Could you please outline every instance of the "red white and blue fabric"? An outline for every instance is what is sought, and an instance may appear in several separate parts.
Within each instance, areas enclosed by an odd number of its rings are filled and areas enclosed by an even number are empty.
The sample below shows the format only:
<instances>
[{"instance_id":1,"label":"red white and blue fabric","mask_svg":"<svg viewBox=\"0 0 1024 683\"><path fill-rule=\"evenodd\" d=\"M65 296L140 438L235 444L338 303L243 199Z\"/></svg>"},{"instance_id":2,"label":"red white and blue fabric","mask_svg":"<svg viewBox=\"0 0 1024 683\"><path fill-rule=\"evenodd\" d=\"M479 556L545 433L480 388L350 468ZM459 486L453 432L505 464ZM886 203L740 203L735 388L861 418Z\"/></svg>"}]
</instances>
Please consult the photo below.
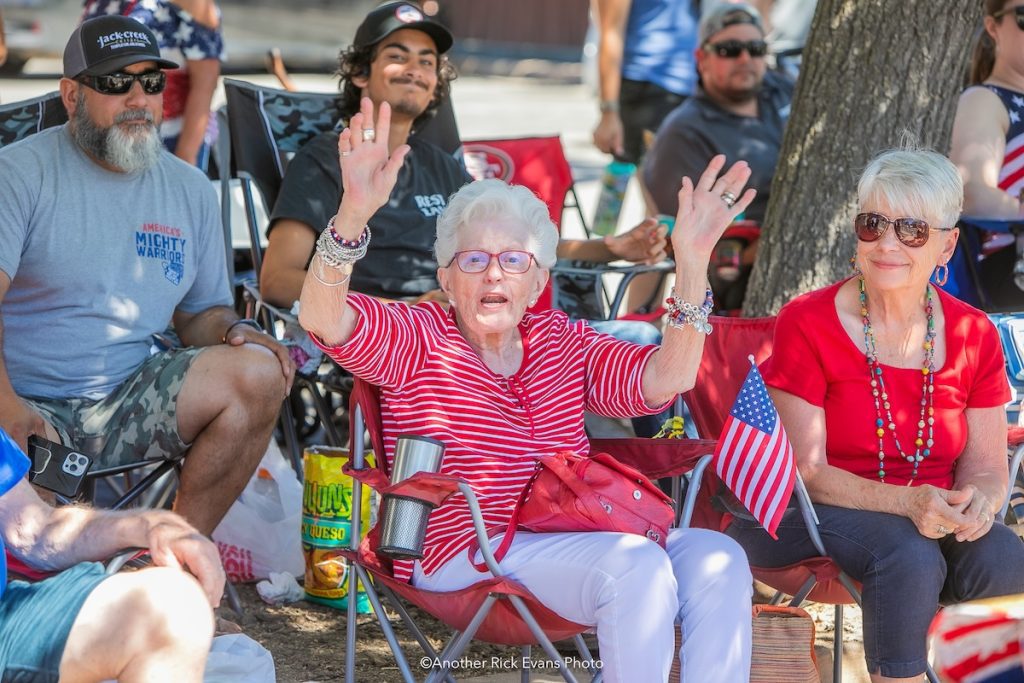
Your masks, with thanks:
<instances>
[{"instance_id":1,"label":"red white and blue fabric","mask_svg":"<svg viewBox=\"0 0 1024 683\"><path fill-rule=\"evenodd\" d=\"M991 604L986 601L972 602L952 606L940 611L932 622L930 633L935 670L949 683L1019 683L1024 680L1024 670L1020 638L1024 605L1013 598L1006 598L1005 604Z\"/></svg>"},{"instance_id":2,"label":"red white and blue fabric","mask_svg":"<svg viewBox=\"0 0 1024 683\"><path fill-rule=\"evenodd\" d=\"M796 468L792 446L756 365L752 366L725 423L715 451L715 472L774 539L776 530L788 503L795 482Z\"/></svg>"},{"instance_id":3,"label":"red white and blue fabric","mask_svg":"<svg viewBox=\"0 0 1024 683\"><path fill-rule=\"evenodd\" d=\"M1000 98L1007 111L1009 119L1009 126L1007 130L1004 155L998 178L998 187L1017 199L1024 188L1024 94L995 85L986 85L986 87Z\"/></svg>"}]
</instances>

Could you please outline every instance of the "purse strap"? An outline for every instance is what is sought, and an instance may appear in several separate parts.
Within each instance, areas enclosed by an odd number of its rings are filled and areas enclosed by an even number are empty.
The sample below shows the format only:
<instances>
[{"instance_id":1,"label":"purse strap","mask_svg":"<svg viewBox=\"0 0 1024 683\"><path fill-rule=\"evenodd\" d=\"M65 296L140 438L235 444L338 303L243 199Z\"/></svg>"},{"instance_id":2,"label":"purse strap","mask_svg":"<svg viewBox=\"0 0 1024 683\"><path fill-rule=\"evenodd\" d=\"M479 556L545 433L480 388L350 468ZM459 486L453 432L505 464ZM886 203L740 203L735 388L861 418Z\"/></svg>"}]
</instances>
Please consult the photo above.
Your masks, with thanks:
<instances>
[{"instance_id":1,"label":"purse strap","mask_svg":"<svg viewBox=\"0 0 1024 683\"><path fill-rule=\"evenodd\" d=\"M584 483L569 466L566 461L571 458L583 460L592 458L577 455L568 451L542 457L537 460L535 472L527 482L515 506L501 542L494 552L495 560L499 562L504 558L513 540L518 527L520 512L543 469L546 468L571 490L581 504L592 518L597 519L609 513L596 499L590 486ZM473 558L478 545L474 543L468 549L469 561L480 572L488 571L485 562L476 563Z\"/></svg>"},{"instance_id":2,"label":"purse strap","mask_svg":"<svg viewBox=\"0 0 1024 683\"><path fill-rule=\"evenodd\" d=\"M541 471L541 461L538 459L535 473L527 481L513 510L512 515L507 525L503 539L493 553L496 561L500 562L508 551L518 526L520 511ZM474 561L475 550L479 547L479 543L473 542L467 550L469 562L480 572L487 572L488 568L485 562L478 563Z\"/></svg>"}]
</instances>

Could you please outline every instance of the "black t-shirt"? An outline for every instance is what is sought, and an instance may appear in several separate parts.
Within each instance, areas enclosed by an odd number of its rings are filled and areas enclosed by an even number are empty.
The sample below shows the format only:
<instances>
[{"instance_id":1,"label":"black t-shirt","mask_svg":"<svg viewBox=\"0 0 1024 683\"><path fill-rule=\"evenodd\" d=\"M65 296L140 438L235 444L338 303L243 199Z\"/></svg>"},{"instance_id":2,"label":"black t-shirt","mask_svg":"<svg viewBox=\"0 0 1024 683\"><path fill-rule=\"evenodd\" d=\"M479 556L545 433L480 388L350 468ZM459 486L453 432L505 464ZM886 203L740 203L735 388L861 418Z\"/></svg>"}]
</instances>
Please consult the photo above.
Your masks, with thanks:
<instances>
[{"instance_id":1,"label":"black t-shirt","mask_svg":"<svg viewBox=\"0 0 1024 683\"><path fill-rule=\"evenodd\" d=\"M375 296L398 298L418 296L438 287L433 250L436 220L451 194L472 179L454 158L430 143L411 137L408 142L410 148L389 201L369 220L372 236L367 255L356 265L351 278L351 290ZM278 219L291 219L307 224L319 235L336 212L342 195L341 177L337 154L338 135L335 131L315 137L301 149L289 164L271 218L269 233Z\"/></svg>"}]
</instances>

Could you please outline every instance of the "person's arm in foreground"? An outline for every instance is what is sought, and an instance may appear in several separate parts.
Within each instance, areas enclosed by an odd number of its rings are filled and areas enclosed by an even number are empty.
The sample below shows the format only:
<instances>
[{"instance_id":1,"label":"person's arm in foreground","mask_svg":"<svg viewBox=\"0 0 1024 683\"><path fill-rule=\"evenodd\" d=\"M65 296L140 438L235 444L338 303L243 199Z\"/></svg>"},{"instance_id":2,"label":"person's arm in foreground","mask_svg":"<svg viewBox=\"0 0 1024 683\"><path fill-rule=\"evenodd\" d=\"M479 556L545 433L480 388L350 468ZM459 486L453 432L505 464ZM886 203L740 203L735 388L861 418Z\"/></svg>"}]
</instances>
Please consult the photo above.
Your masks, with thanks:
<instances>
[{"instance_id":1,"label":"person's arm in foreground","mask_svg":"<svg viewBox=\"0 0 1024 683\"><path fill-rule=\"evenodd\" d=\"M724 175L718 176L725 164L725 156L717 155L710 162L696 185L688 178L684 178L679 193L679 210L671 238L676 262L676 278L672 296L678 300L699 307L703 304L708 286L707 273L711 252L727 226L750 204L756 193L753 189L743 190L750 176L749 166L743 161L736 162ZM705 336L692 325L678 327L667 324L661 346L645 366L642 382L643 395L649 405L662 405L693 386L702 354ZM722 196L727 192L737 199L732 207L727 206Z\"/></svg>"},{"instance_id":2,"label":"person's arm in foreground","mask_svg":"<svg viewBox=\"0 0 1024 683\"><path fill-rule=\"evenodd\" d=\"M213 607L219 604L223 592L225 577L216 546L173 512L159 510L114 512L73 505L54 508L44 503L26 480L22 480L0 498L0 530L10 552L33 567L45 570L61 570L83 561L104 560L123 549L135 547L148 548L155 564L176 568L185 568L197 578Z\"/></svg>"}]
</instances>

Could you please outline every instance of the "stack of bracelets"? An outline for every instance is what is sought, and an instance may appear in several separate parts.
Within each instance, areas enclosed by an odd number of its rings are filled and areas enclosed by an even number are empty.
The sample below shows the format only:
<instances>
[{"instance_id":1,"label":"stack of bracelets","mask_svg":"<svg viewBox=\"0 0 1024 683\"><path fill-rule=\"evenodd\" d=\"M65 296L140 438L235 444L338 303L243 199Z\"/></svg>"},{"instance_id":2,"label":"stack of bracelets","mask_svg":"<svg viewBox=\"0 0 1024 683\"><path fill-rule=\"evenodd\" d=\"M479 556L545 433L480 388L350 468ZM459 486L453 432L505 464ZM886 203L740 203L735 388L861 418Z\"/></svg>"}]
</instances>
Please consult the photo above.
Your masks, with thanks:
<instances>
[{"instance_id":1,"label":"stack of bracelets","mask_svg":"<svg viewBox=\"0 0 1024 683\"><path fill-rule=\"evenodd\" d=\"M687 325L692 325L699 333L710 334L712 330L708 318L713 308L713 299L712 290L708 287L703 305L699 306L683 301L677 292L673 290L666 300L667 318L668 324L677 328L682 328Z\"/></svg>"},{"instance_id":2,"label":"stack of bracelets","mask_svg":"<svg viewBox=\"0 0 1024 683\"><path fill-rule=\"evenodd\" d=\"M342 238L334 229L335 217L332 217L318 239L316 249L317 255L324 265L345 272L350 275L352 265L366 255L371 235L369 225L365 226L358 240L354 241ZM338 282L326 282L313 271L313 276L317 281L326 286L338 286L348 281L348 276Z\"/></svg>"}]
</instances>

